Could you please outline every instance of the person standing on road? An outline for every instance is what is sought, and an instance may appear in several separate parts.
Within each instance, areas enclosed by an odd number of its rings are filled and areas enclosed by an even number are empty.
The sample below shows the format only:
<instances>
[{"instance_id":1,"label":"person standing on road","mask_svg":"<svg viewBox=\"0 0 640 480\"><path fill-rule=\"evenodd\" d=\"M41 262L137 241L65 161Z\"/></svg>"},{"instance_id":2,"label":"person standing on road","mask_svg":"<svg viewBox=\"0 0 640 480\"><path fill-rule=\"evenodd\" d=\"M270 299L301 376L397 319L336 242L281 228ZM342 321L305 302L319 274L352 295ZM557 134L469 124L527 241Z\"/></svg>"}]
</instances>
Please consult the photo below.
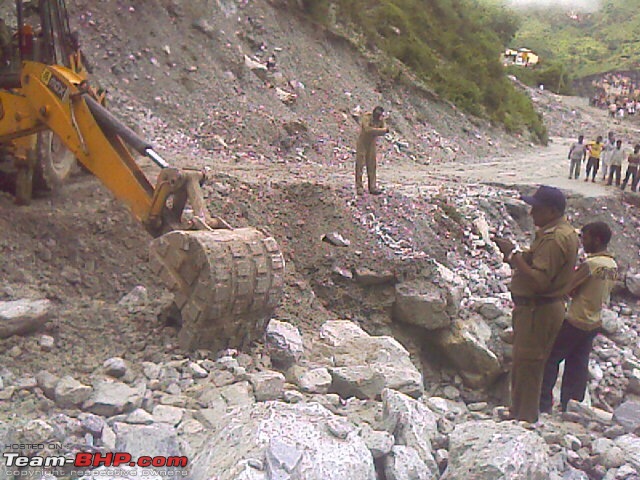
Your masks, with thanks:
<instances>
[{"instance_id":1,"label":"person standing on road","mask_svg":"<svg viewBox=\"0 0 640 480\"><path fill-rule=\"evenodd\" d=\"M624 155L624 152L621 147L622 145L622 140L617 140L615 150L608 154L609 168L609 173L607 185L612 185L613 177L616 176L616 186L620 186L620 179L621 175L622 163Z\"/></svg>"},{"instance_id":2,"label":"person standing on road","mask_svg":"<svg viewBox=\"0 0 640 480\"><path fill-rule=\"evenodd\" d=\"M360 134L357 143L355 177L356 189L357 195L362 195L363 191L362 178L364 168L366 164L368 182L368 188L370 193L374 195L378 195L383 192L377 188L376 169L376 140L378 136L382 136L389 132L383 117L384 109L380 106L376 106L372 112L364 114L362 118Z\"/></svg>"},{"instance_id":3,"label":"person standing on road","mask_svg":"<svg viewBox=\"0 0 640 480\"><path fill-rule=\"evenodd\" d=\"M586 146L583 142L585 136L580 135L577 142L573 143L569 150L568 159L570 160L570 164L569 179L573 178L578 179L580 174L580 168L581 164L586 157Z\"/></svg>"},{"instance_id":4,"label":"person standing on road","mask_svg":"<svg viewBox=\"0 0 640 480\"><path fill-rule=\"evenodd\" d=\"M602 171L601 181L605 181L608 172L608 168L610 164L610 157L616 148L616 144L615 133L609 130L607 138L602 149L600 170Z\"/></svg>"},{"instance_id":5,"label":"person standing on road","mask_svg":"<svg viewBox=\"0 0 640 480\"><path fill-rule=\"evenodd\" d=\"M511 405L509 417L533 423L537 421L539 413L539 401L545 364L563 320L565 308L563 296L573 275L578 251L579 240L575 231L565 218L566 198L559 189L544 185L539 187L533 196L523 196L522 200L532 206L530 214L537 229L534 241L526 251L520 251L509 239L493 238L504 257L514 270L510 289L514 307L512 315L514 337L513 342L513 361L511 379Z\"/></svg>"},{"instance_id":6,"label":"person standing on road","mask_svg":"<svg viewBox=\"0 0 640 480\"><path fill-rule=\"evenodd\" d=\"M592 182L595 182L596 175L599 168L600 158L602 151L603 147L602 140L602 136L598 136L595 142L589 142L586 148L588 153L588 157L586 169L586 175L585 182L589 180L589 176L592 170L593 171L592 178Z\"/></svg>"},{"instance_id":7,"label":"person standing on road","mask_svg":"<svg viewBox=\"0 0 640 480\"><path fill-rule=\"evenodd\" d=\"M562 412L566 411L569 400L583 401L587 385L589 356L592 349L592 343L601 325L601 313L603 305L608 304L611 291L617 276L617 265L613 257L606 249L613 233L605 222L592 222L582 228L582 241L587 258L576 271L568 288L572 298L566 318L563 323L545 367L540 400L540 412L551 413L553 406L553 388L556 382L560 363L564 360L565 364L562 380L560 404Z\"/></svg>"},{"instance_id":8,"label":"person standing on road","mask_svg":"<svg viewBox=\"0 0 640 480\"><path fill-rule=\"evenodd\" d=\"M624 191L631 176L632 180L631 188L633 192L636 192L638 184L639 176L638 176L640 165L640 144L636 144L634 148L634 152L628 156L628 164L625 177L620 189Z\"/></svg>"}]
</instances>

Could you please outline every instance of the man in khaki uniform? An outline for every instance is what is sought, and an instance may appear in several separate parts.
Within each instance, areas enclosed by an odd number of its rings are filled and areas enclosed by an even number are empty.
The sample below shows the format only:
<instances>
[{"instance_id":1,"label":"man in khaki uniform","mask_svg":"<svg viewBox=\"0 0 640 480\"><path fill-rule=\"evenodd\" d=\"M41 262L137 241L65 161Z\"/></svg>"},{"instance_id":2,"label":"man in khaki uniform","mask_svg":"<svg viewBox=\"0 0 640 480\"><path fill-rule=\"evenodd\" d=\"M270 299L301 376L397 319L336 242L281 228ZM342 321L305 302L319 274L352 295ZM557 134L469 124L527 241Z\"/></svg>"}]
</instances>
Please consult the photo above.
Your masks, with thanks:
<instances>
[{"instance_id":1,"label":"man in khaki uniform","mask_svg":"<svg viewBox=\"0 0 640 480\"><path fill-rule=\"evenodd\" d=\"M534 241L528 250L520 251L510 240L495 238L497 245L514 270L510 288L514 306L512 316L514 335L510 417L536 423L539 412L539 401L545 364L564 318L565 307L563 299L574 272L579 242L576 232L564 217L566 201L562 192L554 187L542 186L531 196L523 196L522 200L531 205L531 215L537 229Z\"/></svg>"},{"instance_id":2,"label":"man in khaki uniform","mask_svg":"<svg viewBox=\"0 0 640 480\"><path fill-rule=\"evenodd\" d=\"M569 400L583 401L587 385L589 357L592 347L592 343L601 325L602 306L608 304L611 291L617 277L617 265L611 253L606 251L613 232L605 222L593 222L582 227L582 241L587 258L576 271L568 289L572 299L566 318L557 337L545 367L540 402L540 411L551 413L553 404L553 390L557 377L560 363L564 360L565 364L562 380L560 404L562 411L566 411Z\"/></svg>"},{"instance_id":3,"label":"man in khaki uniform","mask_svg":"<svg viewBox=\"0 0 640 480\"><path fill-rule=\"evenodd\" d=\"M376 137L385 135L389 130L386 126L383 117L383 108L377 105L371 113L367 113L363 115L361 122L361 128L357 143L356 162L356 189L358 196L363 193L362 175L365 164L367 171L369 192L374 195L378 195L382 192L377 188L376 179Z\"/></svg>"}]
</instances>

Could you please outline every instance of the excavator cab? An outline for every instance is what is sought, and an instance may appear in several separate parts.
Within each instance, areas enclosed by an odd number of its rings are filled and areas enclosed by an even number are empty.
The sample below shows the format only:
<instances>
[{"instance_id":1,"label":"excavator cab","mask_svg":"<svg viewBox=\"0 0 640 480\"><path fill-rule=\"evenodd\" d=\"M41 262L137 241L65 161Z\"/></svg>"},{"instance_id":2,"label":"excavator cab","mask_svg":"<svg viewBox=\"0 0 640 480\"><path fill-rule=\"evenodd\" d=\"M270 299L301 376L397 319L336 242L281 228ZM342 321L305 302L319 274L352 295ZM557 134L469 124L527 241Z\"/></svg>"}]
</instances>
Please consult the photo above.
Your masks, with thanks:
<instances>
[{"instance_id":1,"label":"excavator cab","mask_svg":"<svg viewBox=\"0 0 640 480\"><path fill-rule=\"evenodd\" d=\"M33 188L39 188L39 178L49 187L60 186L76 159L125 205L155 239L150 244L151 268L173 293L183 321L179 340L184 349L242 347L262 333L265 321L280 299L284 281L284 260L276 241L265 232L252 228L234 229L222 219L210 216L201 188L204 176L201 170L172 167L155 148L116 118L105 106L104 97L93 88L83 61L76 36L72 33L64 0L15 1L15 23L5 23L12 30L8 59L0 70L0 149L17 170L16 204L30 203ZM156 182L150 181L137 163L135 152L149 159L159 167ZM185 215L188 206L191 215Z\"/></svg>"}]
</instances>

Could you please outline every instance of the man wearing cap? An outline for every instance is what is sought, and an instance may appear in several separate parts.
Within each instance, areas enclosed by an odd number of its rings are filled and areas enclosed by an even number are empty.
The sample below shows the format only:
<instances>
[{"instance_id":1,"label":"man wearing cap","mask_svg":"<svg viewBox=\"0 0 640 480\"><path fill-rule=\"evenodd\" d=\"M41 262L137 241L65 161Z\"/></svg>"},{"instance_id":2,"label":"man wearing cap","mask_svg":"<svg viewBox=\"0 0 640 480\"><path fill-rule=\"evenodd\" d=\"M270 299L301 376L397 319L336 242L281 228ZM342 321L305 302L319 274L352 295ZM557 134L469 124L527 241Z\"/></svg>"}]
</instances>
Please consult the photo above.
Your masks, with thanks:
<instances>
[{"instance_id":1,"label":"man wearing cap","mask_svg":"<svg viewBox=\"0 0 640 480\"><path fill-rule=\"evenodd\" d=\"M374 195L378 195L382 192L377 188L376 179L376 140L378 136L382 136L389 132L384 122L383 115L384 109L380 106L376 106L372 112L364 114L362 118L360 134L357 142L355 179L357 195L361 195L363 192L362 177L365 164L367 169L368 183L369 192Z\"/></svg>"},{"instance_id":2,"label":"man wearing cap","mask_svg":"<svg viewBox=\"0 0 640 480\"><path fill-rule=\"evenodd\" d=\"M564 319L565 306L563 298L573 274L579 246L578 235L564 217L566 200L562 192L556 188L542 185L533 196L523 196L522 200L531 205L531 216L537 229L534 241L528 249L521 251L508 239L494 238L505 259L514 270L510 289L514 306L512 317L514 335L513 344L513 359L511 385L511 417L533 423L538 420L540 394L545 363Z\"/></svg>"}]
</instances>

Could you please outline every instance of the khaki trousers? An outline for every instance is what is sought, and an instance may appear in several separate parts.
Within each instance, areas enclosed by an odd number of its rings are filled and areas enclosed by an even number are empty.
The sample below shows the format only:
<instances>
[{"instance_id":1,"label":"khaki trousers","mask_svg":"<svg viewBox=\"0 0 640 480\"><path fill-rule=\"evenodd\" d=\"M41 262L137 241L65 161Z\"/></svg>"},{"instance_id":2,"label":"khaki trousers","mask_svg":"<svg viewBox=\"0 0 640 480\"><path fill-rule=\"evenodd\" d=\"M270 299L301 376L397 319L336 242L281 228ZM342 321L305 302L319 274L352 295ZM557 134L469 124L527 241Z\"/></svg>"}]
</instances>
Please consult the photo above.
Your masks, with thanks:
<instances>
[{"instance_id":1,"label":"khaki trousers","mask_svg":"<svg viewBox=\"0 0 640 480\"><path fill-rule=\"evenodd\" d=\"M355 182L357 191L363 191L362 177L364 168L366 164L368 182L368 188L370 192L377 189L376 168L377 168L376 155L376 146L373 141L372 144L365 146L358 145L357 150L356 157Z\"/></svg>"},{"instance_id":2,"label":"khaki trousers","mask_svg":"<svg viewBox=\"0 0 640 480\"><path fill-rule=\"evenodd\" d=\"M538 420L540 396L545 365L557 335L562 325L565 313L564 301L558 301L553 303L534 306L516 306L513 311L513 328L514 332L513 353L513 361L511 383L511 414L517 419L533 423Z\"/></svg>"}]
</instances>

